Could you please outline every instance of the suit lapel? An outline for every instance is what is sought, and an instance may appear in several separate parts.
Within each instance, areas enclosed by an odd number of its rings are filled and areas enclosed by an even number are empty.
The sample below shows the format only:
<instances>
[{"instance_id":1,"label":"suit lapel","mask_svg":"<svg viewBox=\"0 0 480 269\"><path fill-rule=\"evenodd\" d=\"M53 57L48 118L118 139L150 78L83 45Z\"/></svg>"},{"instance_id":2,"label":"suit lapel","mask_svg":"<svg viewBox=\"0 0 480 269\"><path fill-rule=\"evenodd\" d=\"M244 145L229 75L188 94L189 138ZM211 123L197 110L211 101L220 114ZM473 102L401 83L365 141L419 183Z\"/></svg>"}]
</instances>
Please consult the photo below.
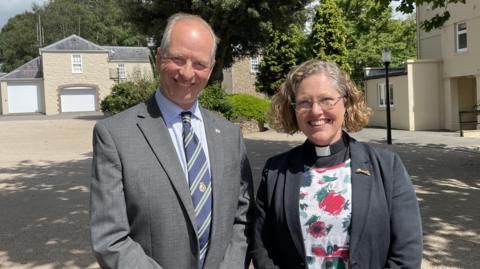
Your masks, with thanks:
<instances>
[{"instance_id":1,"label":"suit lapel","mask_svg":"<svg viewBox=\"0 0 480 269\"><path fill-rule=\"evenodd\" d=\"M176 151L171 141L169 133L157 104L154 98L151 98L146 104L146 109L140 109L138 115L138 120L137 125L143 134L145 138L167 175L181 202L186 210L194 230L196 231L195 216L193 205L190 194L188 185L186 181L184 173L176 154Z\"/></svg>"},{"instance_id":2,"label":"suit lapel","mask_svg":"<svg viewBox=\"0 0 480 269\"><path fill-rule=\"evenodd\" d=\"M354 252L360 239L365 226L368 214L372 187L374 175L368 156L364 148L361 144L354 142L350 142L350 149L352 169L352 201L351 246L351 251Z\"/></svg>"},{"instance_id":3,"label":"suit lapel","mask_svg":"<svg viewBox=\"0 0 480 269\"><path fill-rule=\"evenodd\" d=\"M299 194L301 183L303 182L304 162L303 145L300 150L293 154L289 158L289 162L292 162L292 167L286 170L284 189L284 201L283 201L285 212L285 216L290 234L296 248L301 257L305 257L305 253L300 221L299 216Z\"/></svg>"},{"instance_id":4,"label":"suit lapel","mask_svg":"<svg viewBox=\"0 0 480 269\"><path fill-rule=\"evenodd\" d=\"M223 180L224 152L222 147L224 143L221 143L221 136L226 134L222 134L222 130L218 129L215 123L215 119L208 114L205 110L201 109L204 125L207 142L212 181L212 197L213 201L212 206L212 237L215 235L214 230L216 226L216 222L219 221L220 217L222 214L221 209L222 201L219 201L224 188L224 183L230 181Z\"/></svg>"}]
</instances>

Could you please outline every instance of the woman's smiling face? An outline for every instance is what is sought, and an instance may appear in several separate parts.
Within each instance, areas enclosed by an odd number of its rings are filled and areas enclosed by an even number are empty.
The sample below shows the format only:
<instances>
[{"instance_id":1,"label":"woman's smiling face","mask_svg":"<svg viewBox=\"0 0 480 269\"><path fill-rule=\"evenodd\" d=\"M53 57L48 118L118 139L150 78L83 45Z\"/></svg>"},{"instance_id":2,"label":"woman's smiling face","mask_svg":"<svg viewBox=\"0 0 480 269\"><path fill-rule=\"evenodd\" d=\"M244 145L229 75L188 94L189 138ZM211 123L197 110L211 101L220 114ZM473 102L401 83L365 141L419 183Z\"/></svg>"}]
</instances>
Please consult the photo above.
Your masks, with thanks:
<instances>
[{"instance_id":1,"label":"woman's smiling face","mask_svg":"<svg viewBox=\"0 0 480 269\"><path fill-rule=\"evenodd\" d=\"M337 89L334 81L322 73L316 73L302 80L298 87L295 97L297 123L299 128L314 145L329 145L339 140L342 135L342 128L344 121L344 116L346 111L344 99ZM311 104L311 109L303 109L300 107L307 107ZM329 103L334 105L332 106L324 105L320 103Z\"/></svg>"}]
</instances>

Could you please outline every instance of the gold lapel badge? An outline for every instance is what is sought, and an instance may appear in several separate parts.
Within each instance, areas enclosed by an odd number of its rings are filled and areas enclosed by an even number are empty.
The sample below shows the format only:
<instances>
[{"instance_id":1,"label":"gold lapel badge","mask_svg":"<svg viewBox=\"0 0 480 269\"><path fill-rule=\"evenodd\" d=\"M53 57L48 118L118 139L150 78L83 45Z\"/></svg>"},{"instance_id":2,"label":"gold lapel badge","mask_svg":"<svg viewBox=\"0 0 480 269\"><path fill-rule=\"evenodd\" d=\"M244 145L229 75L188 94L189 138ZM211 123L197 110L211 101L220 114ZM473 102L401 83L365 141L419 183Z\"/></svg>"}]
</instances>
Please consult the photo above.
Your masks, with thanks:
<instances>
[{"instance_id":1,"label":"gold lapel badge","mask_svg":"<svg viewBox=\"0 0 480 269\"><path fill-rule=\"evenodd\" d=\"M366 170L359 168L358 167L355 171L355 173L363 174L368 176L372 176L371 175L370 171L365 169Z\"/></svg>"},{"instance_id":2,"label":"gold lapel badge","mask_svg":"<svg viewBox=\"0 0 480 269\"><path fill-rule=\"evenodd\" d=\"M206 191L207 187L204 182L200 182L199 187L199 189L202 193Z\"/></svg>"}]
</instances>

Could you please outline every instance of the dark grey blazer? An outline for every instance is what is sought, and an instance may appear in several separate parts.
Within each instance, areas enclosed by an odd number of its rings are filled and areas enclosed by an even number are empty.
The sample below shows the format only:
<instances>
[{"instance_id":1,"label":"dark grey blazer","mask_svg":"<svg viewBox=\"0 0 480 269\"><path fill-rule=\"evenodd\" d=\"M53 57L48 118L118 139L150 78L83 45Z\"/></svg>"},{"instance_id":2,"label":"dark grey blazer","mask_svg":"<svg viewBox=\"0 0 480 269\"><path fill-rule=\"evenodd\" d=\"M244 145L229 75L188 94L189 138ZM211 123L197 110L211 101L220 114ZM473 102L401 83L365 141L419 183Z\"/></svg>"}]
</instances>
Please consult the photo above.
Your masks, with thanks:
<instances>
[{"instance_id":1,"label":"dark grey blazer","mask_svg":"<svg viewBox=\"0 0 480 269\"><path fill-rule=\"evenodd\" d=\"M360 269L403 268L420 268L422 256L422 232L419 208L415 193L408 174L397 154L356 141L349 137L352 174L352 215L350 245L350 268ZM253 243L251 253L256 269L279 268L305 268L305 253L299 217L299 193L300 185L303 180L304 158L303 145L271 158L267 161L263 171L262 181L258 190Z\"/></svg>"},{"instance_id":2,"label":"dark grey blazer","mask_svg":"<svg viewBox=\"0 0 480 269\"><path fill-rule=\"evenodd\" d=\"M188 185L166 126L154 98L147 102L136 106L96 124L93 136L93 178L91 184L91 237L94 252L101 268L147 269L152 268L179 269L191 269L197 267L199 250L196 233L195 216ZM210 247L205 260L205 268L247 268L249 261L246 254L250 228L254 210L252 198L252 176L243 141L239 127L207 111L202 109L211 165L213 205Z\"/></svg>"}]
</instances>

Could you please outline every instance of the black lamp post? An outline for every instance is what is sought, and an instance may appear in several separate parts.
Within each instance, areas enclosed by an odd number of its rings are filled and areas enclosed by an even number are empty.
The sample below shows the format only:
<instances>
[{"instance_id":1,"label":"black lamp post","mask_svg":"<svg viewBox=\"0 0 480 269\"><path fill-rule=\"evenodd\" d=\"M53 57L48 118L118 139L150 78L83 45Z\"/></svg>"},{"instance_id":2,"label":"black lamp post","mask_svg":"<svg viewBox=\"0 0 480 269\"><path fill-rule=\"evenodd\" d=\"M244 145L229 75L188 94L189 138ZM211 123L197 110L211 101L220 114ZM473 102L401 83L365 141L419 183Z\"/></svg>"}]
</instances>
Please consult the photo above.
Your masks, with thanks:
<instances>
[{"instance_id":1,"label":"black lamp post","mask_svg":"<svg viewBox=\"0 0 480 269\"><path fill-rule=\"evenodd\" d=\"M391 126L390 105L390 96L389 89L390 91L389 82L389 74L388 68L391 61L391 54L390 50L386 48L386 49L383 50L382 55L382 59L384 63L385 67L385 76L386 84L385 82L386 100L386 105L387 135L387 144L392 144L391 131Z\"/></svg>"}]
</instances>

